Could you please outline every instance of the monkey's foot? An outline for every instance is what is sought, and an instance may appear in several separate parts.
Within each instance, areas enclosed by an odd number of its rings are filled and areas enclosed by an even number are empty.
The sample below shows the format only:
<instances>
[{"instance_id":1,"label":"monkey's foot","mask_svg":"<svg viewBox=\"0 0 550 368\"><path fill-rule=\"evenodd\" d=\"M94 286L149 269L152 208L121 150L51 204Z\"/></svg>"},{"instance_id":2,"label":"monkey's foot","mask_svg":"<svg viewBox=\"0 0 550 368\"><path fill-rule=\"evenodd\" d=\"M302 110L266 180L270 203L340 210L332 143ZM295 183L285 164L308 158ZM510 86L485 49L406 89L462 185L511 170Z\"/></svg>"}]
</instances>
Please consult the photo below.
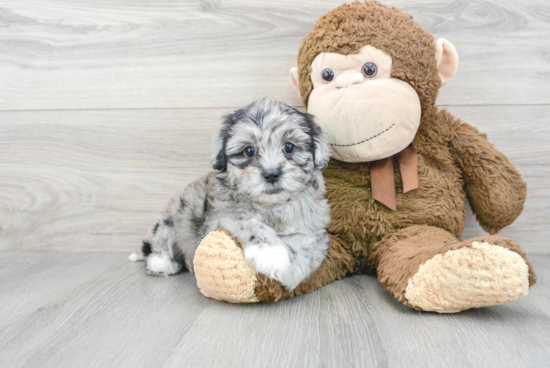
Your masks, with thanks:
<instances>
[{"instance_id":1,"label":"monkey's foot","mask_svg":"<svg viewBox=\"0 0 550 368\"><path fill-rule=\"evenodd\" d=\"M194 270L196 277L198 286L203 295L218 300L234 303L252 303L260 301L256 298L254 290L257 278L256 273L254 269L245 258L243 250L238 245L228 232L223 230L214 230L203 239L196 251L194 259Z\"/></svg>"},{"instance_id":2,"label":"monkey's foot","mask_svg":"<svg viewBox=\"0 0 550 368\"><path fill-rule=\"evenodd\" d=\"M474 241L471 245L454 250L450 250L442 254L438 254L421 265L418 271L408 281L404 296L412 307L422 310L443 313L453 313L472 308L476 308L506 303L528 294L529 284L529 266L520 254L504 247L486 242Z\"/></svg>"}]
</instances>

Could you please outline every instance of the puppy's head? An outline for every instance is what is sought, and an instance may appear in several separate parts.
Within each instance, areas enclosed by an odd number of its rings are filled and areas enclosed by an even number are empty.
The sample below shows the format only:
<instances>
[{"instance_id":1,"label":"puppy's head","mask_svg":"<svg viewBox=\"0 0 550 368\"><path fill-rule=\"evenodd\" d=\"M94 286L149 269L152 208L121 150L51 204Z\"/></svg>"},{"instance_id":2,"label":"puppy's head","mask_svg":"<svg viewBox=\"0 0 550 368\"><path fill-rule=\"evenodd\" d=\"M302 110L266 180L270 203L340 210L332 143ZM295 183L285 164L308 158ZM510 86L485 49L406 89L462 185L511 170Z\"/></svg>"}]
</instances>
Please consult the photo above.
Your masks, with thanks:
<instances>
[{"instance_id":1,"label":"puppy's head","mask_svg":"<svg viewBox=\"0 0 550 368\"><path fill-rule=\"evenodd\" d=\"M312 184L315 170L325 167L329 159L330 149L325 135L314 121L312 115L300 112L293 107L269 98L263 98L225 117L222 128L216 137L214 145L213 168L218 170L225 183L256 202L265 203L277 203L286 201L294 194L302 191Z\"/></svg>"}]
</instances>

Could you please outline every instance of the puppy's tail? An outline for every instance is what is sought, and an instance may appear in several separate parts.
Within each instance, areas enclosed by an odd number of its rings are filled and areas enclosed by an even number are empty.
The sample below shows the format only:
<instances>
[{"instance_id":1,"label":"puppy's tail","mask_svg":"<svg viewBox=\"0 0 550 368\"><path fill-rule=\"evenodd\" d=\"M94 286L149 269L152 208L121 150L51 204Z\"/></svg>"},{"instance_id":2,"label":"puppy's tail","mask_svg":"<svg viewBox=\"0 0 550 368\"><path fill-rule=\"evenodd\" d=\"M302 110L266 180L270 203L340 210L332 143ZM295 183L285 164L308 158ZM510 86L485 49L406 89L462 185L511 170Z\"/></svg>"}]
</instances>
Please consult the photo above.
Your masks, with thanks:
<instances>
[{"instance_id":1,"label":"puppy's tail","mask_svg":"<svg viewBox=\"0 0 550 368\"><path fill-rule=\"evenodd\" d=\"M129 255L128 259L133 262L145 261L145 260L149 255L152 252L151 245L147 240L144 240L142 246L141 250L141 254L133 253Z\"/></svg>"}]
</instances>

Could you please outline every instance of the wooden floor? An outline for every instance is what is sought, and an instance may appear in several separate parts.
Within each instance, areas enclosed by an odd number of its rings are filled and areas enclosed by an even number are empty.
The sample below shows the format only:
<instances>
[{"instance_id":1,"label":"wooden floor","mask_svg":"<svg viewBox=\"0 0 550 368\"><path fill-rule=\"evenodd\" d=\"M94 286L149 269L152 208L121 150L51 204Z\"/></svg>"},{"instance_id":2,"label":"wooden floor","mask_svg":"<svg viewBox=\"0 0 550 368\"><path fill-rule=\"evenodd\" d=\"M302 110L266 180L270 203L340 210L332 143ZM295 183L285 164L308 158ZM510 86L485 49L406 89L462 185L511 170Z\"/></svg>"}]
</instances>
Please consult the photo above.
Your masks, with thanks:
<instances>
[{"instance_id":1,"label":"wooden floor","mask_svg":"<svg viewBox=\"0 0 550 368\"><path fill-rule=\"evenodd\" d=\"M148 276L142 263L130 263L124 254L76 253L6 253L0 260L0 367L341 367L548 367L550 360L550 255L537 255L531 258L541 280L525 298L505 305L467 311L459 314L443 315L413 311L394 300L373 276L355 276L335 282L310 294L273 304L236 305L204 298L197 289L193 275L187 273L165 278Z\"/></svg>"},{"instance_id":2,"label":"wooden floor","mask_svg":"<svg viewBox=\"0 0 550 368\"><path fill-rule=\"evenodd\" d=\"M207 299L198 292L192 275L184 274L168 278L147 277L141 264L127 262L128 253L137 250L142 238L172 194L209 169L210 143L223 115L266 94L303 109L300 100L288 83L288 69L295 65L299 44L317 18L344 1L340 0L162 0L31 0L23 1L0 1L0 367L291 367L550 367L550 46L550 2L546 0L389 0L385 2L407 11L436 38L444 37L456 46L460 59L458 74L439 94L438 105L480 129L518 168L529 186L524 213L501 234L514 239L526 250L540 278L528 297L509 304L449 316L411 311L390 297L374 276L351 277L334 283L308 295L271 305L232 305ZM484 234L470 212L467 219L464 238Z\"/></svg>"}]
</instances>

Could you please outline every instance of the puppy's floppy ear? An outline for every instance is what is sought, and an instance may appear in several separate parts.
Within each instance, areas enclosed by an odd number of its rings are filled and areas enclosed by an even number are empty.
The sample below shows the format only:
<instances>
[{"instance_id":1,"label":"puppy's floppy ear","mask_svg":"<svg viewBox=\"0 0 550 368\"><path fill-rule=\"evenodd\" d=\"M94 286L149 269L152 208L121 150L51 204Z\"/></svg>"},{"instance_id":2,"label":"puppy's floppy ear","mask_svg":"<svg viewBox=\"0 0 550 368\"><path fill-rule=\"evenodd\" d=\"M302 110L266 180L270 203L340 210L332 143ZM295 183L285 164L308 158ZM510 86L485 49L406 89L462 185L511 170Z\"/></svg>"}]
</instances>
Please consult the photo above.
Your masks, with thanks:
<instances>
[{"instance_id":1,"label":"puppy's floppy ear","mask_svg":"<svg viewBox=\"0 0 550 368\"><path fill-rule=\"evenodd\" d=\"M331 154L331 149L326 135L316 123L315 128L316 135L314 136L315 148L315 164L316 168L321 169L326 168Z\"/></svg>"},{"instance_id":2,"label":"puppy's floppy ear","mask_svg":"<svg viewBox=\"0 0 550 368\"><path fill-rule=\"evenodd\" d=\"M225 153L225 147L221 131L214 137L213 150L213 155L211 161L213 169L220 171L225 171L227 168L227 156Z\"/></svg>"},{"instance_id":3,"label":"puppy's floppy ear","mask_svg":"<svg viewBox=\"0 0 550 368\"><path fill-rule=\"evenodd\" d=\"M220 171L226 171L228 158L225 151L227 142L230 136L231 126L234 121L234 114L231 114L224 117L223 125L219 132L215 136L213 144L213 155L211 161L213 169Z\"/></svg>"},{"instance_id":4,"label":"puppy's floppy ear","mask_svg":"<svg viewBox=\"0 0 550 368\"><path fill-rule=\"evenodd\" d=\"M313 140L314 146L314 160L315 168L320 169L325 168L328 164L329 159L331 154L331 149L327 138L325 134L322 130L315 122L314 116L308 113L299 113L303 116L310 126L310 133Z\"/></svg>"}]
</instances>

